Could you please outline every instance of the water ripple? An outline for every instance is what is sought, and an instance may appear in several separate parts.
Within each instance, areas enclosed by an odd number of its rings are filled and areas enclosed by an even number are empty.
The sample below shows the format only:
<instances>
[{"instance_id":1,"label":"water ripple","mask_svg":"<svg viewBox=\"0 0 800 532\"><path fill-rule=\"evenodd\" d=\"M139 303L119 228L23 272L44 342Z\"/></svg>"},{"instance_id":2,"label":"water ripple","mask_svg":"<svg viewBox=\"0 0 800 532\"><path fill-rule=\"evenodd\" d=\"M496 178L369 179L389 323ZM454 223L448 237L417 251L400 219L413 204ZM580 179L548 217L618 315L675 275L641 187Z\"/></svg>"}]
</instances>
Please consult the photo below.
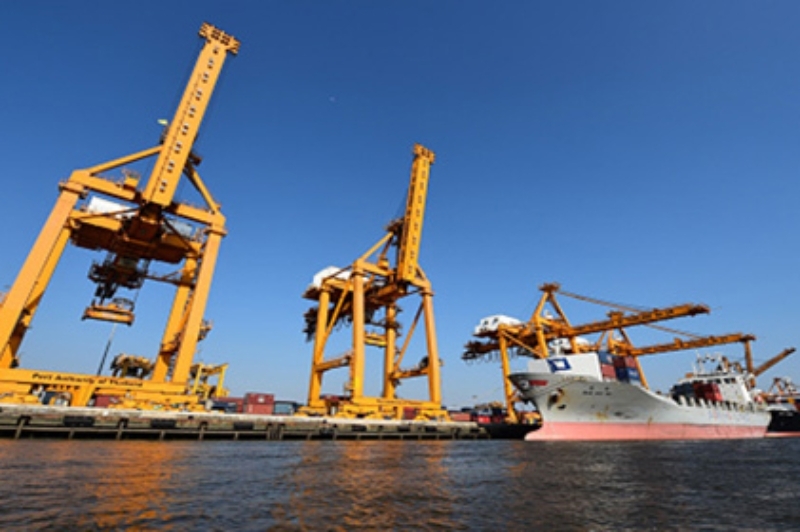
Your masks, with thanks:
<instances>
[{"instance_id":1,"label":"water ripple","mask_svg":"<svg viewBox=\"0 0 800 532\"><path fill-rule=\"evenodd\" d=\"M800 522L800 488L794 479L800 469L800 440L769 440L726 442L572 443L501 442L200 442L10 441L0 441L1 501L0 530L130 530L210 531L493 530L531 529L538 530L785 530Z\"/></svg>"}]
</instances>

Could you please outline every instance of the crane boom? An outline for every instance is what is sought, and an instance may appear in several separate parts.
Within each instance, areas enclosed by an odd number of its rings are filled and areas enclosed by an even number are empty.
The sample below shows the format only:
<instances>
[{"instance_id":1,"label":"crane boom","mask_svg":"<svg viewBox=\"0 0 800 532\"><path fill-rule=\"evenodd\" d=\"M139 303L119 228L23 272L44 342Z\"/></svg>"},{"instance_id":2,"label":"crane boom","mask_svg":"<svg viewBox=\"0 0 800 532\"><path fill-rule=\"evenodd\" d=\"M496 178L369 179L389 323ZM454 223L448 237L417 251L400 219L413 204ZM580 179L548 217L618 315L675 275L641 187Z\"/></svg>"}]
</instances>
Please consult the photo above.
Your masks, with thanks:
<instances>
[{"instance_id":1,"label":"crane boom","mask_svg":"<svg viewBox=\"0 0 800 532\"><path fill-rule=\"evenodd\" d=\"M705 305L688 303L669 307L659 308L628 314L616 311L609 313L609 319L578 325L571 325L563 315L559 318L542 317L537 312L527 325L506 325L495 331L489 331L475 335L487 339L483 341L473 341L468 343L463 358L467 360L478 358L485 354L497 351L500 347L497 338L501 333L513 338L517 344L530 346L545 355L543 343L559 338L575 338L579 336L668 320L683 317L710 313L710 308ZM545 291L545 298L553 299L552 292Z\"/></svg>"},{"instance_id":2,"label":"crane boom","mask_svg":"<svg viewBox=\"0 0 800 532\"><path fill-rule=\"evenodd\" d=\"M411 175L404 218L403 221L401 241L398 249L397 272L398 280L408 282L414 280L417 275L418 260L426 202L430 168L435 160L435 154L430 150L419 144L414 145L414 159L412 164Z\"/></svg>"},{"instance_id":3,"label":"crane boom","mask_svg":"<svg viewBox=\"0 0 800 532\"><path fill-rule=\"evenodd\" d=\"M143 193L145 201L166 208L172 203L175 191L188 160L201 123L228 53L236 56L240 47L239 40L207 23L203 23L199 31L199 36L205 39L206 43L201 51L177 109L164 138L163 148L160 152Z\"/></svg>"},{"instance_id":4,"label":"crane boom","mask_svg":"<svg viewBox=\"0 0 800 532\"><path fill-rule=\"evenodd\" d=\"M782 352L760 365L756 368L752 368L752 360L748 359L748 372L752 373L754 377L758 377L776 364L784 359L796 351L797 350L793 347L782 350Z\"/></svg>"},{"instance_id":5,"label":"crane boom","mask_svg":"<svg viewBox=\"0 0 800 532\"><path fill-rule=\"evenodd\" d=\"M731 334L716 336L710 336L688 340L684 340L676 337L672 342L642 347L634 347L623 344L617 344L615 347L616 354L636 357L653 354L701 348L713 346L740 342L746 345L757 338L751 334L733 333Z\"/></svg>"},{"instance_id":6,"label":"crane boom","mask_svg":"<svg viewBox=\"0 0 800 532\"><path fill-rule=\"evenodd\" d=\"M609 313L609 319L575 326L571 326L558 321L550 321L546 322L551 331L547 335L554 338L559 337L568 338L616 329L624 328L688 316L695 316L699 314L706 314L710 312L709 306L695 304L684 304L670 307L653 309L632 314L626 314L616 311Z\"/></svg>"}]
</instances>

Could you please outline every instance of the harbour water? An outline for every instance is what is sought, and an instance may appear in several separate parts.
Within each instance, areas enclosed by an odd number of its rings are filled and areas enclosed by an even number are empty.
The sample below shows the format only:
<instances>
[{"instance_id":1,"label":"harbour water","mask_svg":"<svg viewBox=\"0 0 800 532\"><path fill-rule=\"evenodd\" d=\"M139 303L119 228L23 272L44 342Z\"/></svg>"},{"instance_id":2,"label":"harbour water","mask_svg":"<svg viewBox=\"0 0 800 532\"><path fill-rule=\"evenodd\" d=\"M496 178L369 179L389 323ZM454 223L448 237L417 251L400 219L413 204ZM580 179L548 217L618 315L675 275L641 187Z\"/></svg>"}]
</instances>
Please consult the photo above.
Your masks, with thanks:
<instances>
[{"instance_id":1,"label":"harbour water","mask_svg":"<svg viewBox=\"0 0 800 532\"><path fill-rule=\"evenodd\" d=\"M785 530L800 527L800 439L711 442L545 443L510 441L143 442L30 440L0 441L0 530L336 530Z\"/></svg>"}]
</instances>

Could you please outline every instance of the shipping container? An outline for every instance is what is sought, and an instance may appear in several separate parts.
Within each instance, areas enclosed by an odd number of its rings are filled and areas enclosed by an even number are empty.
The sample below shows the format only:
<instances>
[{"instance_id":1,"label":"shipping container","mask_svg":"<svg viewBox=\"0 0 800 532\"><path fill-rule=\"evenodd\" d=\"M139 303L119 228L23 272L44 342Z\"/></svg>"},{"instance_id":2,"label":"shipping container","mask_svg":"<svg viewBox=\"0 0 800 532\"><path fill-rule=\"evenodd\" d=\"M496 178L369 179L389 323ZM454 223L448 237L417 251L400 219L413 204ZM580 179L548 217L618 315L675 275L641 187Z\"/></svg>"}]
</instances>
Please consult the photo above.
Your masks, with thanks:
<instances>
[{"instance_id":1,"label":"shipping container","mask_svg":"<svg viewBox=\"0 0 800 532\"><path fill-rule=\"evenodd\" d=\"M283 400L284 401L275 401L273 405L273 415L294 415L299 409L302 405L296 402Z\"/></svg>"},{"instance_id":2,"label":"shipping container","mask_svg":"<svg viewBox=\"0 0 800 532\"><path fill-rule=\"evenodd\" d=\"M607 378L611 378L616 379L616 370L613 365L609 364L600 364L601 373L602 377Z\"/></svg>"},{"instance_id":3,"label":"shipping container","mask_svg":"<svg viewBox=\"0 0 800 532\"><path fill-rule=\"evenodd\" d=\"M94 398L94 407L99 408L107 408L118 403L120 399L116 396L108 395L96 395Z\"/></svg>"},{"instance_id":4,"label":"shipping container","mask_svg":"<svg viewBox=\"0 0 800 532\"><path fill-rule=\"evenodd\" d=\"M597 352L599 361L602 364L609 365L613 365L615 356L610 353L605 351Z\"/></svg>"},{"instance_id":5,"label":"shipping container","mask_svg":"<svg viewBox=\"0 0 800 532\"><path fill-rule=\"evenodd\" d=\"M274 402L274 394L260 393L249 392L244 395L244 405L251 405L260 404L258 405L273 404Z\"/></svg>"},{"instance_id":6,"label":"shipping container","mask_svg":"<svg viewBox=\"0 0 800 532\"><path fill-rule=\"evenodd\" d=\"M448 413L451 421L456 422L469 422L471 419L471 415L469 412L457 411L449 411Z\"/></svg>"},{"instance_id":7,"label":"shipping container","mask_svg":"<svg viewBox=\"0 0 800 532\"><path fill-rule=\"evenodd\" d=\"M636 357L626 356L624 359L626 367L631 368L637 368Z\"/></svg>"},{"instance_id":8,"label":"shipping container","mask_svg":"<svg viewBox=\"0 0 800 532\"><path fill-rule=\"evenodd\" d=\"M241 404L237 404L233 402L229 402L214 400L206 407L212 411L216 411L233 414L242 412L242 408Z\"/></svg>"},{"instance_id":9,"label":"shipping container","mask_svg":"<svg viewBox=\"0 0 800 532\"><path fill-rule=\"evenodd\" d=\"M212 410L219 410L231 413L243 413L244 409L244 399L237 397L221 397L214 400L212 404Z\"/></svg>"},{"instance_id":10,"label":"shipping container","mask_svg":"<svg viewBox=\"0 0 800 532\"><path fill-rule=\"evenodd\" d=\"M629 378L628 373L628 368L622 367L624 368L616 368L616 376L618 380L624 382L628 382Z\"/></svg>"},{"instance_id":11,"label":"shipping container","mask_svg":"<svg viewBox=\"0 0 800 532\"><path fill-rule=\"evenodd\" d=\"M404 407L402 412L403 420L412 420L416 418L418 414L418 409L414 407Z\"/></svg>"},{"instance_id":12,"label":"shipping container","mask_svg":"<svg viewBox=\"0 0 800 532\"><path fill-rule=\"evenodd\" d=\"M625 368L626 366L625 359L626 357L619 356L615 356L613 361L615 369L616 368Z\"/></svg>"}]
</instances>

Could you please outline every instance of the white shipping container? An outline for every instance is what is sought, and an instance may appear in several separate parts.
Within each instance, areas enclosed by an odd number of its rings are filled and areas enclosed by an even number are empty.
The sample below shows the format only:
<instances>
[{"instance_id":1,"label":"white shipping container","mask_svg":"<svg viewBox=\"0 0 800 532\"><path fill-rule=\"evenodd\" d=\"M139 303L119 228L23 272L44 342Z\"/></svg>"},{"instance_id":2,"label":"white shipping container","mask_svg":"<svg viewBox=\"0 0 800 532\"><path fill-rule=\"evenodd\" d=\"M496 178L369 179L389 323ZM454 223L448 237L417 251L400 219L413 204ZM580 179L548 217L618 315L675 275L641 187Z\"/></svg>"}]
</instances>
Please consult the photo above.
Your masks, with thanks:
<instances>
[{"instance_id":1,"label":"white shipping container","mask_svg":"<svg viewBox=\"0 0 800 532\"><path fill-rule=\"evenodd\" d=\"M338 279L345 280L349 279L351 275L351 271L334 266L328 266L313 276L312 285L315 288L319 288L322 286L322 282L327 278L333 276Z\"/></svg>"},{"instance_id":2,"label":"white shipping container","mask_svg":"<svg viewBox=\"0 0 800 532\"><path fill-rule=\"evenodd\" d=\"M503 315L493 315L484 318L480 321L473 334L478 335L484 333L497 331L499 325L522 325L523 322L515 318Z\"/></svg>"}]
</instances>

